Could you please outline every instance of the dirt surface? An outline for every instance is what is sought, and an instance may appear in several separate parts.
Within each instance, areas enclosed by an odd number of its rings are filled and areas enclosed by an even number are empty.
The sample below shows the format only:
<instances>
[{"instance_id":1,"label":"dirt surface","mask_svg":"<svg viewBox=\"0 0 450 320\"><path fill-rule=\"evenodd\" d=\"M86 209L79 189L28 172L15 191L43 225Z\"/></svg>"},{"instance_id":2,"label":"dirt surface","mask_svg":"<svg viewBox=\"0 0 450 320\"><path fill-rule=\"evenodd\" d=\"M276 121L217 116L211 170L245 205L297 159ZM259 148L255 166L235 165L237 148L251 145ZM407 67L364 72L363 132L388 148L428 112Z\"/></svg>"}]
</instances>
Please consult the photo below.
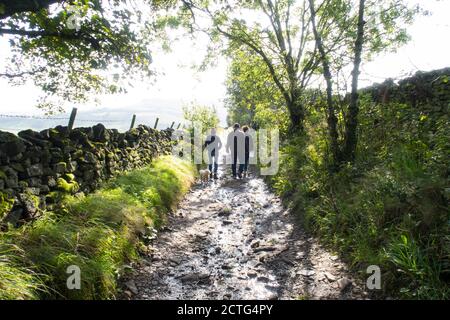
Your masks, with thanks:
<instances>
[{"instance_id":1,"label":"dirt surface","mask_svg":"<svg viewBox=\"0 0 450 320\"><path fill-rule=\"evenodd\" d=\"M125 299L364 299L368 297L362 286L347 271L346 265L335 256L321 247L316 240L303 232L287 209L284 209L279 198L270 193L262 179L257 177L251 177L240 180L224 178L201 185L196 185L180 204L179 208L169 219L169 225L157 237L151 245L152 251L133 271L123 284Z\"/></svg>"}]
</instances>

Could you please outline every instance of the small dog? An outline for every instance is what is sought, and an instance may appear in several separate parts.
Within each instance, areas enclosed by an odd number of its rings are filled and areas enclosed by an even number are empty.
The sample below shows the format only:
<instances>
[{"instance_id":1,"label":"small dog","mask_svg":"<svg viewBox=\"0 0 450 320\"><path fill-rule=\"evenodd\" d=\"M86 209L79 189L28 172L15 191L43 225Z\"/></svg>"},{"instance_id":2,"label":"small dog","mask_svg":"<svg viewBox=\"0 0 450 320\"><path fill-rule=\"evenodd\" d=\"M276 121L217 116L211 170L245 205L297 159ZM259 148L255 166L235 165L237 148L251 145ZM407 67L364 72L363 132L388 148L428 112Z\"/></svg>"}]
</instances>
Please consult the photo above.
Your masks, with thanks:
<instances>
[{"instance_id":1,"label":"small dog","mask_svg":"<svg viewBox=\"0 0 450 320\"><path fill-rule=\"evenodd\" d=\"M209 169L201 169L203 170L199 170L199 172L202 185L203 184L208 182L211 172Z\"/></svg>"}]
</instances>

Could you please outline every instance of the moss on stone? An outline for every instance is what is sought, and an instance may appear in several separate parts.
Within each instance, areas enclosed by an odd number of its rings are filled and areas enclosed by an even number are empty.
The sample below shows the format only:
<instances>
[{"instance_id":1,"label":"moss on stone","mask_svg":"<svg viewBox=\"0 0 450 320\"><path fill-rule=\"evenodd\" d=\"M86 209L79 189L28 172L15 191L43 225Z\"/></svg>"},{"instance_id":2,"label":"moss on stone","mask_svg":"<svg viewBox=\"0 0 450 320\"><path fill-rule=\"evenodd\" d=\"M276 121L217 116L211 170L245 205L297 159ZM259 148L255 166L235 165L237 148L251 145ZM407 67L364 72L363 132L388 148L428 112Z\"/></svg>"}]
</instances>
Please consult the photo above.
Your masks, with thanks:
<instances>
[{"instance_id":1,"label":"moss on stone","mask_svg":"<svg viewBox=\"0 0 450 320\"><path fill-rule=\"evenodd\" d=\"M72 159L79 159L83 157L84 155L84 154L83 150L76 150L78 151L74 151L76 152L72 154Z\"/></svg>"},{"instance_id":2,"label":"moss on stone","mask_svg":"<svg viewBox=\"0 0 450 320\"><path fill-rule=\"evenodd\" d=\"M31 193L30 191L26 190L25 192L26 198L27 200L31 201L35 209L40 207L40 198L37 196Z\"/></svg>"},{"instance_id":3,"label":"moss on stone","mask_svg":"<svg viewBox=\"0 0 450 320\"><path fill-rule=\"evenodd\" d=\"M4 192L0 192L0 220L1 220L8 214L12 207L14 203L14 199Z\"/></svg>"},{"instance_id":4,"label":"moss on stone","mask_svg":"<svg viewBox=\"0 0 450 320\"><path fill-rule=\"evenodd\" d=\"M59 191L52 191L46 195L45 198L46 202L49 203L59 203L62 198L63 200L63 192Z\"/></svg>"},{"instance_id":5,"label":"moss on stone","mask_svg":"<svg viewBox=\"0 0 450 320\"><path fill-rule=\"evenodd\" d=\"M19 187L23 189L29 187L29 186L28 182L24 181L19 181L18 183Z\"/></svg>"},{"instance_id":6,"label":"moss on stone","mask_svg":"<svg viewBox=\"0 0 450 320\"><path fill-rule=\"evenodd\" d=\"M71 182L75 181L75 175L71 173L68 173L64 175L64 179L69 182Z\"/></svg>"},{"instance_id":7,"label":"moss on stone","mask_svg":"<svg viewBox=\"0 0 450 320\"><path fill-rule=\"evenodd\" d=\"M57 181L57 188L61 191L68 193L75 193L79 190L79 186L77 182L75 181L69 182L62 178L58 178Z\"/></svg>"}]
</instances>

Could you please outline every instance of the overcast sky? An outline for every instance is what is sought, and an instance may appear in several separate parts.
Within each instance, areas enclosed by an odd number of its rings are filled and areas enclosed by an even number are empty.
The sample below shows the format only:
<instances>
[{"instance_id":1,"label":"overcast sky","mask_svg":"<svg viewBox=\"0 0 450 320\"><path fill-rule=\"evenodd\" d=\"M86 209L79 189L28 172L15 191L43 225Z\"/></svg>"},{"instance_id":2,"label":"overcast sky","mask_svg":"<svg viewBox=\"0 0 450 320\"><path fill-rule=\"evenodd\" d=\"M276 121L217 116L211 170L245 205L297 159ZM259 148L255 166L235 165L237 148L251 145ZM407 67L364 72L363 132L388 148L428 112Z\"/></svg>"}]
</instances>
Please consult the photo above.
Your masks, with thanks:
<instances>
[{"instance_id":1,"label":"overcast sky","mask_svg":"<svg viewBox=\"0 0 450 320\"><path fill-rule=\"evenodd\" d=\"M209 105L213 105L217 108L222 124L225 125L226 111L223 107L225 92L226 61L222 59L218 61L217 66L201 73L197 73L190 68L193 62L199 62L204 51L202 43L195 46L188 38L173 44L171 53L154 52L153 56L155 69L161 73L154 84L137 83L126 95L102 96L100 105L90 104L78 106L78 119L112 119L121 121L108 125L124 130L128 125L133 113L137 114L137 123L153 123L158 116L162 125L182 120L181 106L194 102ZM450 19L450 0L423 0L421 5L432 12L431 16L419 17L409 31L413 40L395 53L379 56L373 62L362 64L361 87L380 82L389 77L396 78L405 76L419 70L426 71L450 66ZM35 106L39 91L31 85L12 87L5 79L0 79L0 114L43 114ZM19 121L0 117L0 130L9 129L24 129L31 126L36 130L58 124L39 120ZM0 72L4 67L5 58L9 52L7 39L0 38ZM91 124L84 122L78 122L79 126Z\"/></svg>"}]
</instances>

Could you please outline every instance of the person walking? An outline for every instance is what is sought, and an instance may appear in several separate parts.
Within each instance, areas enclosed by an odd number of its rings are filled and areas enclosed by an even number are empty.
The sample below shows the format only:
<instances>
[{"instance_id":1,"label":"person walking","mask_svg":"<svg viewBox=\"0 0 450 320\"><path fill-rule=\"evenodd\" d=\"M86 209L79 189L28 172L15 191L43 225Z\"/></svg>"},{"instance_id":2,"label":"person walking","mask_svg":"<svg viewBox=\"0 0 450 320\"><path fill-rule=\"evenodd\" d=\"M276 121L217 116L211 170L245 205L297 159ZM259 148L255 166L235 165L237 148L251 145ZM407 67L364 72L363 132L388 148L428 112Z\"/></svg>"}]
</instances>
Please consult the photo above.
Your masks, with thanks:
<instances>
[{"instance_id":1,"label":"person walking","mask_svg":"<svg viewBox=\"0 0 450 320\"><path fill-rule=\"evenodd\" d=\"M244 169L245 155L245 148L244 133L240 129L239 123L235 123L233 127L233 131L228 134L226 147L226 151L231 154L231 158L232 162L231 166L233 178L238 178L236 177L242 178L242 173ZM237 169L237 164L239 163L238 172Z\"/></svg>"},{"instance_id":2,"label":"person walking","mask_svg":"<svg viewBox=\"0 0 450 320\"><path fill-rule=\"evenodd\" d=\"M250 154L254 149L254 145L253 138L249 131L249 127L247 126L243 126L242 129L244 134L245 140L245 149L244 153L245 153L244 161L243 176L246 177L248 176L248 171Z\"/></svg>"},{"instance_id":3,"label":"person walking","mask_svg":"<svg viewBox=\"0 0 450 320\"><path fill-rule=\"evenodd\" d=\"M215 128L212 128L210 133L207 137L204 145L207 150L208 154L208 162L209 166L208 167L210 172L210 178L218 179L218 174L217 176L218 169L219 155L219 151L222 147L222 143L221 140L219 136L217 136L217 132Z\"/></svg>"}]
</instances>

